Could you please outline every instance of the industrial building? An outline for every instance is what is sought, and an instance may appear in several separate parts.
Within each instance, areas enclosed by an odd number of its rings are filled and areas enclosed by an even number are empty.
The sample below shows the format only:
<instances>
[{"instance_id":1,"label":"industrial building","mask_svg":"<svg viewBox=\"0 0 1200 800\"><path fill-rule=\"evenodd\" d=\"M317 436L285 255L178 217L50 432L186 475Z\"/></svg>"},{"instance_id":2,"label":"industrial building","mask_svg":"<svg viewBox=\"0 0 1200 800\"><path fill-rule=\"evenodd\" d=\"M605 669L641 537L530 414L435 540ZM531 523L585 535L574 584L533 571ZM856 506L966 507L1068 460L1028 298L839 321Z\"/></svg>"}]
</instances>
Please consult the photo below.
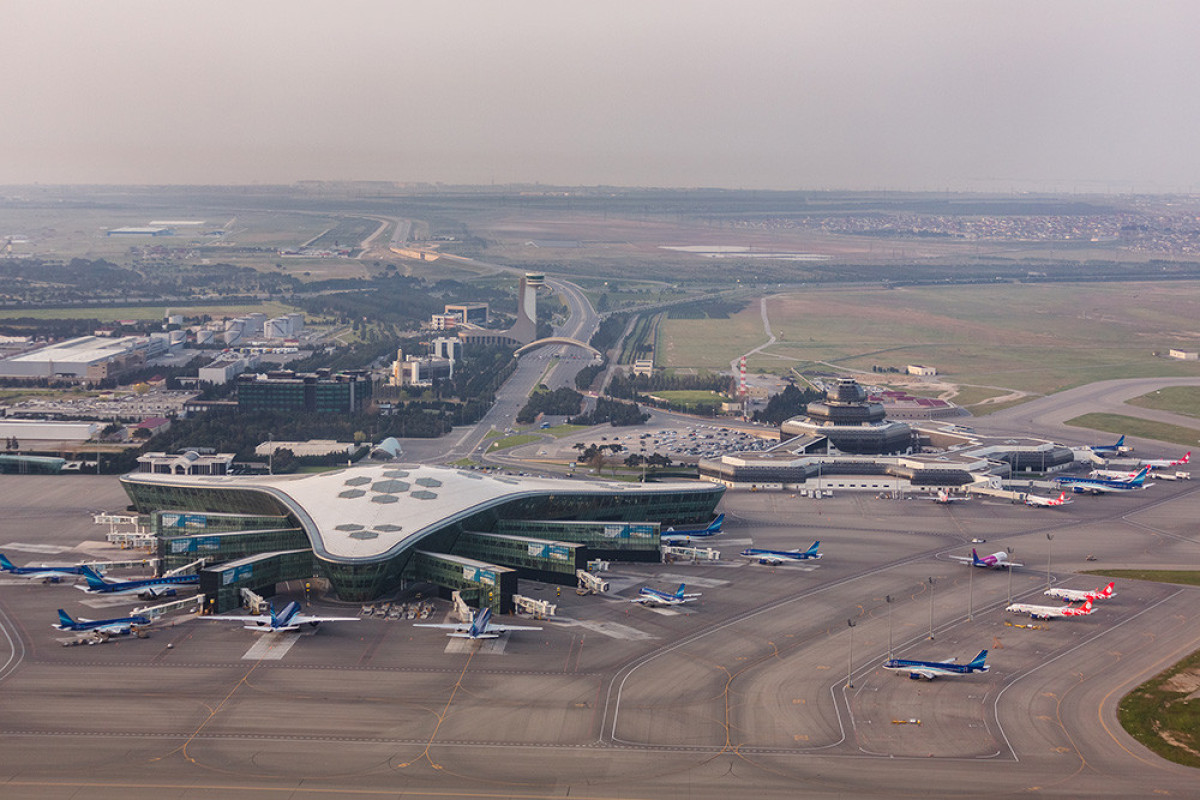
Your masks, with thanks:
<instances>
[{"instance_id":1,"label":"industrial building","mask_svg":"<svg viewBox=\"0 0 1200 800\"><path fill-rule=\"evenodd\" d=\"M121 481L139 513L153 515L159 550L166 566L185 563L204 553L211 559L200 584L212 583L217 611L237 605L239 587L270 595L277 581L323 577L340 600L363 601L379 598L412 582L432 582L446 591L459 590L468 602L501 612L510 609L519 574L560 583L574 583L574 570L593 556L657 561L659 525L708 522L726 489L708 481L635 484L483 475L444 466L377 464L315 474L249 477L189 475L155 470L124 475Z\"/></svg>"},{"instance_id":2,"label":"industrial building","mask_svg":"<svg viewBox=\"0 0 1200 800\"><path fill-rule=\"evenodd\" d=\"M479 325L486 325L489 319L489 305L485 303L462 303L458 304L445 304L444 309L444 316L455 318L460 323L467 323Z\"/></svg>"},{"instance_id":3,"label":"industrial building","mask_svg":"<svg viewBox=\"0 0 1200 800\"><path fill-rule=\"evenodd\" d=\"M359 371L330 374L326 369L313 373L296 373L292 371L282 370L261 374L242 374L237 378L238 408L242 411L299 411L342 414L362 413L372 394L372 383L367 373Z\"/></svg>"},{"instance_id":4,"label":"industrial building","mask_svg":"<svg viewBox=\"0 0 1200 800\"><path fill-rule=\"evenodd\" d=\"M23 379L62 379L94 383L144 365L146 359L152 356L151 349L164 352L170 344L166 334L162 334L160 339L131 336L113 339L93 336L79 337L25 352L0 361L0 377Z\"/></svg>"}]
</instances>

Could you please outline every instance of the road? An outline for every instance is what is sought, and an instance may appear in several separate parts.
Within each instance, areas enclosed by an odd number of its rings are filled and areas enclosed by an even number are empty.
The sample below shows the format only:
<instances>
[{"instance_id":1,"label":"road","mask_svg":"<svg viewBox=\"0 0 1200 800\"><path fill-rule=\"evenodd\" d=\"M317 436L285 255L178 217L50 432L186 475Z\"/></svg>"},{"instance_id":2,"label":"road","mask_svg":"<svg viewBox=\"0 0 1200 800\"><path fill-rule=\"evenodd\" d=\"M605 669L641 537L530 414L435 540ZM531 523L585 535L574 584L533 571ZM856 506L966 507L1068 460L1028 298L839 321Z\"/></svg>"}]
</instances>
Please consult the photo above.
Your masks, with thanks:
<instances>
[{"instance_id":1,"label":"road","mask_svg":"<svg viewBox=\"0 0 1200 800\"><path fill-rule=\"evenodd\" d=\"M1200 378L1175 377L1171 378L1144 378L1103 381L1032 400L1013 407L974 419L969 423L981 432L996 435L1028 435L1031 430L1056 440L1079 445L1108 442L1116 438L1084 429L1065 425L1066 421L1087 413L1097 412L1127 415L1190 428L1200 428L1200 419L1166 412L1127 406L1124 401L1169 386L1200 386ZM1139 449L1162 450L1163 442L1138 441Z\"/></svg>"}]
</instances>

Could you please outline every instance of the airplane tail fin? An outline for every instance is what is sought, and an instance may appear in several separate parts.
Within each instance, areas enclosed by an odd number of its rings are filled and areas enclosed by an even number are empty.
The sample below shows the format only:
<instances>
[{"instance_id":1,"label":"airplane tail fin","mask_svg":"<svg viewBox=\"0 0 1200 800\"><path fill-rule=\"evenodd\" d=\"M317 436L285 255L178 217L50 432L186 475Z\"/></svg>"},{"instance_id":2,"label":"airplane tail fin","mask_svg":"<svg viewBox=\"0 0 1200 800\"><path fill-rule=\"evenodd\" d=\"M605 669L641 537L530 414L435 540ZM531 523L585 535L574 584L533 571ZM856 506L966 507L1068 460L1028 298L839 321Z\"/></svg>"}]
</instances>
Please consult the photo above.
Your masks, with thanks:
<instances>
[{"instance_id":1,"label":"airplane tail fin","mask_svg":"<svg viewBox=\"0 0 1200 800\"><path fill-rule=\"evenodd\" d=\"M984 666L988 652L988 650L984 649L979 652L976 657L969 662L969 666L974 667L980 667Z\"/></svg>"},{"instance_id":2,"label":"airplane tail fin","mask_svg":"<svg viewBox=\"0 0 1200 800\"><path fill-rule=\"evenodd\" d=\"M1190 459L1191 451L1188 451L1183 458L1176 463L1180 465L1185 465L1189 463Z\"/></svg>"},{"instance_id":3,"label":"airplane tail fin","mask_svg":"<svg viewBox=\"0 0 1200 800\"><path fill-rule=\"evenodd\" d=\"M1144 482L1150 470L1150 467L1144 467L1132 478L1132 483L1140 485Z\"/></svg>"},{"instance_id":4,"label":"airplane tail fin","mask_svg":"<svg viewBox=\"0 0 1200 800\"><path fill-rule=\"evenodd\" d=\"M721 532L722 527L725 516L725 514L721 513L716 518L707 528L707 532L716 533Z\"/></svg>"},{"instance_id":5,"label":"airplane tail fin","mask_svg":"<svg viewBox=\"0 0 1200 800\"><path fill-rule=\"evenodd\" d=\"M1081 614L1090 614L1093 610L1093 600L1089 598L1085 601L1084 605L1080 609Z\"/></svg>"},{"instance_id":6,"label":"airplane tail fin","mask_svg":"<svg viewBox=\"0 0 1200 800\"><path fill-rule=\"evenodd\" d=\"M491 608L484 608L476 617L471 626L471 632L477 636L485 632L492 613Z\"/></svg>"},{"instance_id":7,"label":"airplane tail fin","mask_svg":"<svg viewBox=\"0 0 1200 800\"><path fill-rule=\"evenodd\" d=\"M1125 436L1124 434L1120 436L1118 440L1114 446L1119 447L1123 446L1125 440Z\"/></svg>"},{"instance_id":8,"label":"airplane tail fin","mask_svg":"<svg viewBox=\"0 0 1200 800\"><path fill-rule=\"evenodd\" d=\"M976 548L972 548L972 554L973 564L978 565L983 563L979 557Z\"/></svg>"},{"instance_id":9,"label":"airplane tail fin","mask_svg":"<svg viewBox=\"0 0 1200 800\"><path fill-rule=\"evenodd\" d=\"M814 542L810 548L806 551L805 555L816 555L821 542L819 540Z\"/></svg>"},{"instance_id":10,"label":"airplane tail fin","mask_svg":"<svg viewBox=\"0 0 1200 800\"><path fill-rule=\"evenodd\" d=\"M1114 590L1115 582L1110 582L1102 591L1100 594L1104 597L1110 597L1114 594Z\"/></svg>"},{"instance_id":11,"label":"airplane tail fin","mask_svg":"<svg viewBox=\"0 0 1200 800\"><path fill-rule=\"evenodd\" d=\"M675 593L675 598L683 598L685 590L685 584L681 583L677 589Z\"/></svg>"},{"instance_id":12,"label":"airplane tail fin","mask_svg":"<svg viewBox=\"0 0 1200 800\"><path fill-rule=\"evenodd\" d=\"M0 553L0 568L3 568L5 570L11 570L16 567L12 563L7 557Z\"/></svg>"},{"instance_id":13,"label":"airplane tail fin","mask_svg":"<svg viewBox=\"0 0 1200 800\"><path fill-rule=\"evenodd\" d=\"M61 625L65 627L70 627L75 624L74 620L62 609L58 609L58 615Z\"/></svg>"},{"instance_id":14,"label":"airplane tail fin","mask_svg":"<svg viewBox=\"0 0 1200 800\"><path fill-rule=\"evenodd\" d=\"M105 586L106 584L99 574L90 566L85 566L81 568L81 572L90 588L97 588Z\"/></svg>"}]
</instances>

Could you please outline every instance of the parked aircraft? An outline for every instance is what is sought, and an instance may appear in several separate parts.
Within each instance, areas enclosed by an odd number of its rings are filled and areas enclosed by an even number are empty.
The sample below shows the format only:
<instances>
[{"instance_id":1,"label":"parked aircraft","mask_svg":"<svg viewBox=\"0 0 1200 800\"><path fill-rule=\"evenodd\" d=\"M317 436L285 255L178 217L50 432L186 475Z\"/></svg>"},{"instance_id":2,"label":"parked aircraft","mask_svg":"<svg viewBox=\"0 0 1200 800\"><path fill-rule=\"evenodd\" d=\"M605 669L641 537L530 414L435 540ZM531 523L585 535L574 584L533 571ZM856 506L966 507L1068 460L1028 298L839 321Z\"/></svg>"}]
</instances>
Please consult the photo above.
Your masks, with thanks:
<instances>
[{"instance_id":1,"label":"parked aircraft","mask_svg":"<svg viewBox=\"0 0 1200 800\"><path fill-rule=\"evenodd\" d=\"M48 583L58 583L63 578L76 578L83 575L84 566L49 567L45 566L35 567L17 567L4 555L0 553L0 572L6 573L32 580L41 580Z\"/></svg>"},{"instance_id":2,"label":"parked aircraft","mask_svg":"<svg viewBox=\"0 0 1200 800\"><path fill-rule=\"evenodd\" d=\"M216 621L236 621L253 624L243 625L245 629L260 632L272 632L295 631L305 624L315 627L324 622L341 622L358 621L359 617L319 617L300 613L300 603L292 601L285 606L282 611L277 614L272 603L269 615L223 615L199 617L203 620Z\"/></svg>"},{"instance_id":3,"label":"parked aircraft","mask_svg":"<svg viewBox=\"0 0 1200 800\"><path fill-rule=\"evenodd\" d=\"M124 618L118 618L102 620L73 619L62 609L58 609L60 623L52 626L58 630L84 633L89 632L108 635L124 635L129 634L134 626L145 626L151 624L151 619L147 617L138 615Z\"/></svg>"},{"instance_id":4,"label":"parked aircraft","mask_svg":"<svg viewBox=\"0 0 1200 800\"><path fill-rule=\"evenodd\" d=\"M985 568L1010 568L1023 566L1023 564L1010 561L1007 552L1001 551L982 557L978 555L976 549L972 548L972 557L960 556L949 556L953 559L976 567Z\"/></svg>"},{"instance_id":5,"label":"parked aircraft","mask_svg":"<svg viewBox=\"0 0 1200 800\"><path fill-rule=\"evenodd\" d=\"M1190 461L1191 451L1188 451L1182 458L1174 460L1162 459L1143 460L1139 462L1141 466L1153 469L1164 468L1187 465Z\"/></svg>"},{"instance_id":6,"label":"parked aircraft","mask_svg":"<svg viewBox=\"0 0 1200 800\"><path fill-rule=\"evenodd\" d=\"M1087 448L1093 453L1102 455L1109 454L1114 454L1122 452L1129 452L1133 448L1124 446L1125 435L1121 435L1117 442L1112 445L1092 445Z\"/></svg>"},{"instance_id":7,"label":"parked aircraft","mask_svg":"<svg viewBox=\"0 0 1200 800\"><path fill-rule=\"evenodd\" d=\"M990 668L984 664L989 651L985 650L980 651L976 657L969 662L959 664L955 658L944 661L927 661L892 658L883 664L884 669L900 672L907 672L911 680L932 680L937 677L942 676L968 675L977 672L985 672Z\"/></svg>"},{"instance_id":8,"label":"parked aircraft","mask_svg":"<svg viewBox=\"0 0 1200 800\"><path fill-rule=\"evenodd\" d=\"M1146 476L1149 472L1149 467L1144 467L1132 478L1122 479L1100 478L1066 477L1055 478L1055 482L1061 486L1069 488L1078 493L1090 492L1095 493L1105 493L1127 491L1144 488Z\"/></svg>"},{"instance_id":9,"label":"parked aircraft","mask_svg":"<svg viewBox=\"0 0 1200 800\"><path fill-rule=\"evenodd\" d=\"M1093 601L1088 598L1081 607L1065 606L1049 606L1020 603L1011 604L1006 608L1007 612L1029 614L1032 619L1047 619L1089 615L1093 613Z\"/></svg>"},{"instance_id":10,"label":"parked aircraft","mask_svg":"<svg viewBox=\"0 0 1200 800\"><path fill-rule=\"evenodd\" d=\"M822 554L818 552L820 541L816 541L806 550L802 551L798 549L786 550L777 550L750 548L741 551L741 556L757 560L760 564L778 565L788 561L797 561L822 558Z\"/></svg>"},{"instance_id":11,"label":"parked aircraft","mask_svg":"<svg viewBox=\"0 0 1200 800\"><path fill-rule=\"evenodd\" d=\"M1066 498L1066 492L1064 491L1056 498L1051 498L1032 495L1027 494L1024 499L1026 505L1041 507L1056 507L1070 504L1074 501Z\"/></svg>"},{"instance_id":12,"label":"parked aircraft","mask_svg":"<svg viewBox=\"0 0 1200 800\"><path fill-rule=\"evenodd\" d=\"M695 601L702 593L685 593L685 584L680 584L677 590L673 594L654 589L650 587L642 587L637 596L629 602L652 606L673 606Z\"/></svg>"},{"instance_id":13,"label":"parked aircraft","mask_svg":"<svg viewBox=\"0 0 1200 800\"><path fill-rule=\"evenodd\" d=\"M936 495L925 498L940 504L952 504L956 502L962 502L967 500L968 498L964 496L957 496L951 495L948 489L941 489Z\"/></svg>"},{"instance_id":14,"label":"parked aircraft","mask_svg":"<svg viewBox=\"0 0 1200 800\"><path fill-rule=\"evenodd\" d=\"M542 630L540 626L524 626L493 624L491 620L492 612L490 608L485 608L481 612L473 614L471 622L467 623L415 623L413 627L421 627L447 629L453 631L446 636L457 638L476 639L497 638L502 634L509 631L526 630Z\"/></svg>"},{"instance_id":15,"label":"parked aircraft","mask_svg":"<svg viewBox=\"0 0 1200 800\"><path fill-rule=\"evenodd\" d=\"M660 540L666 543L686 543L692 538L705 538L721 533L725 514L721 513L706 528L677 530L671 526L661 533Z\"/></svg>"},{"instance_id":16,"label":"parked aircraft","mask_svg":"<svg viewBox=\"0 0 1200 800\"><path fill-rule=\"evenodd\" d=\"M1107 586L1101 589L1087 590L1075 590L1063 588L1055 588L1047 589L1043 594L1049 597L1060 599L1069 602L1085 602L1111 598L1115 595L1114 588L1115 582L1110 582Z\"/></svg>"},{"instance_id":17,"label":"parked aircraft","mask_svg":"<svg viewBox=\"0 0 1200 800\"><path fill-rule=\"evenodd\" d=\"M77 587L91 594L134 594L143 599L152 599L160 597L174 596L179 588L196 587L199 583L199 574L189 574L125 581L106 581L90 567L85 566L82 573L87 583L87 587Z\"/></svg>"}]
</instances>

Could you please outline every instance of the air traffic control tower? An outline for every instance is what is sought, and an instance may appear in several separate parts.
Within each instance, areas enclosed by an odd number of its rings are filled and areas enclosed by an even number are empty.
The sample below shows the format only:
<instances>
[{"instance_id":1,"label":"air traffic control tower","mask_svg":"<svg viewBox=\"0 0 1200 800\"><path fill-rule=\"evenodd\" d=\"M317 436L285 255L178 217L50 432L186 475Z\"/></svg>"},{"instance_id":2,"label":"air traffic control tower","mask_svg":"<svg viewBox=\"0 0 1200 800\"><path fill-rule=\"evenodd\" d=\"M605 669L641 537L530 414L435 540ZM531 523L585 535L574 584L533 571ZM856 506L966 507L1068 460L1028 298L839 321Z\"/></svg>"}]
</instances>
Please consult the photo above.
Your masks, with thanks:
<instances>
[{"instance_id":1,"label":"air traffic control tower","mask_svg":"<svg viewBox=\"0 0 1200 800\"><path fill-rule=\"evenodd\" d=\"M508 344L518 347L529 344L537 340L537 288L545 285L545 276L541 273L525 273L520 279L519 284L516 320L510 330L498 331L486 329L462 328L458 329L458 338L465 344L480 344L485 345Z\"/></svg>"}]
</instances>

